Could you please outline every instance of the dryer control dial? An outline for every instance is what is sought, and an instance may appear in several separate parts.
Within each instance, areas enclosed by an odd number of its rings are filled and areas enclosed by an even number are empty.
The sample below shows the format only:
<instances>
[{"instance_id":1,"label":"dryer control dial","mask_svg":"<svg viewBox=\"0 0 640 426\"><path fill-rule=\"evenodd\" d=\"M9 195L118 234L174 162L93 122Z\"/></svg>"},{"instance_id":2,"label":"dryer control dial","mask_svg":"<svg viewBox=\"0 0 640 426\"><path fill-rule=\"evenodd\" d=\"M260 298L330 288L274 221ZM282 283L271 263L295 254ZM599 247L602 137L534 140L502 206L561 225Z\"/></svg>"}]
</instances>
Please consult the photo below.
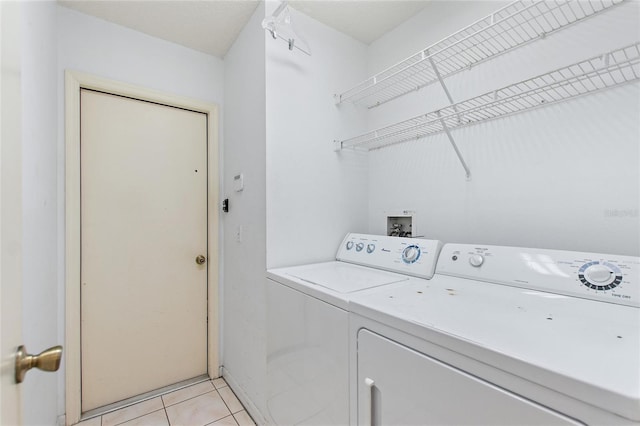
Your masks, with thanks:
<instances>
[{"instance_id":1,"label":"dryer control dial","mask_svg":"<svg viewBox=\"0 0 640 426\"><path fill-rule=\"evenodd\" d=\"M346 248L347 250L351 250L352 249L354 245L353 241L348 241L346 244Z\"/></svg>"},{"instance_id":2,"label":"dryer control dial","mask_svg":"<svg viewBox=\"0 0 640 426\"><path fill-rule=\"evenodd\" d=\"M616 287L621 283L623 278L621 270L615 265L608 262L593 261L584 264L578 271L578 277L581 283L587 287L596 290L604 291L605 290L610 290Z\"/></svg>"},{"instance_id":3,"label":"dryer control dial","mask_svg":"<svg viewBox=\"0 0 640 426\"><path fill-rule=\"evenodd\" d=\"M359 252L363 250L364 246L364 244L360 242L356 244L356 251Z\"/></svg>"},{"instance_id":4,"label":"dryer control dial","mask_svg":"<svg viewBox=\"0 0 640 426\"><path fill-rule=\"evenodd\" d=\"M586 269L585 274L586 278L591 282L601 283L608 282L613 274L613 272L608 267L601 265L594 265Z\"/></svg>"},{"instance_id":5,"label":"dryer control dial","mask_svg":"<svg viewBox=\"0 0 640 426\"><path fill-rule=\"evenodd\" d=\"M483 256L479 254L474 254L476 255L472 255L469 259L469 263L474 267L480 267L484 262L484 258Z\"/></svg>"},{"instance_id":6,"label":"dryer control dial","mask_svg":"<svg viewBox=\"0 0 640 426\"><path fill-rule=\"evenodd\" d=\"M404 263L410 264L415 263L419 258L421 254L421 251L419 246L415 245L408 245L402 252L402 259Z\"/></svg>"},{"instance_id":7,"label":"dryer control dial","mask_svg":"<svg viewBox=\"0 0 640 426\"><path fill-rule=\"evenodd\" d=\"M367 245L367 253L369 253L369 254L374 252L376 247L375 244L371 243Z\"/></svg>"}]
</instances>

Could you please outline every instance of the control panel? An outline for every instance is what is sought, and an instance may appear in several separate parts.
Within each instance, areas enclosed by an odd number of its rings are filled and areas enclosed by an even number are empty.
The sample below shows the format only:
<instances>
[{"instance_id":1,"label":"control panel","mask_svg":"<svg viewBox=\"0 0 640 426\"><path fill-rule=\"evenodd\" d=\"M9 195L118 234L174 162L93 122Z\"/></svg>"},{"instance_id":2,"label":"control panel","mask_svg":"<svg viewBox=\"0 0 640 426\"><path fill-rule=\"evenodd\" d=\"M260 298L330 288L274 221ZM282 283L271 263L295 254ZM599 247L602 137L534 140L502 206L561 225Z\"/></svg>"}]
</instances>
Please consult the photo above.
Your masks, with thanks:
<instances>
[{"instance_id":1,"label":"control panel","mask_svg":"<svg viewBox=\"0 0 640 426\"><path fill-rule=\"evenodd\" d=\"M640 307L640 257L623 256L580 252L511 247L456 244L446 244L441 251L437 266L437 273L490 282L552 293L584 298L631 306Z\"/></svg>"},{"instance_id":2,"label":"control panel","mask_svg":"<svg viewBox=\"0 0 640 426\"><path fill-rule=\"evenodd\" d=\"M407 238L351 233L346 235L338 250L336 257L337 260L424 278L431 278L435 272L436 262L442 245L441 241L413 238Z\"/></svg>"}]
</instances>

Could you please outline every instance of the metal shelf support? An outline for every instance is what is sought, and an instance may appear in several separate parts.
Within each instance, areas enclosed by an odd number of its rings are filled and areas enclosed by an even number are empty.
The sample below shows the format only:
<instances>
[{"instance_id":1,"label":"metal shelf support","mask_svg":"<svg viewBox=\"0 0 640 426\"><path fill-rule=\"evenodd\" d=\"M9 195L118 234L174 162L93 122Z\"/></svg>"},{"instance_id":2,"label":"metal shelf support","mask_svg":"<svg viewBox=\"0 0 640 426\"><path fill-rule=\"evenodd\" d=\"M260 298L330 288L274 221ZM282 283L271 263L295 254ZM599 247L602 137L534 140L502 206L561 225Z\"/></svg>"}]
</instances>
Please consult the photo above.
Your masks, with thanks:
<instances>
[{"instance_id":1,"label":"metal shelf support","mask_svg":"<svg viewBox=\"0 0 640 426\"><path fill-rule=\"evenodd\" d=\"M459 149L444 120L440 119L441 124L443 130L446 134L455 152L465 171L467 181L471 181L471 176L470 171ZM436 76L448 99L453 109L456 113L458 112L457 107L439 71L437 66L433 60L433 58L429 55L429 60ZM441 117L441 112L437 111L436 113L438 117ZM457 116L457 121L460 122L460 115Z\"/></svg>"},{"instance_id":2,"label":"metal shelf support","mask_svg":"<svg viewBox=\"0 0 640 426\"><path fill-rule=\"evenodd\" d=\"M440 120L443 130L447 136L449 141L457 156L461 164L465 171L467 181L471 181L471 174L469 169L456 144L454 139L451 134L448 127L442 117ZM436 115L441 116L440 111L438 111Z\"/></svg>"}]
</instances>

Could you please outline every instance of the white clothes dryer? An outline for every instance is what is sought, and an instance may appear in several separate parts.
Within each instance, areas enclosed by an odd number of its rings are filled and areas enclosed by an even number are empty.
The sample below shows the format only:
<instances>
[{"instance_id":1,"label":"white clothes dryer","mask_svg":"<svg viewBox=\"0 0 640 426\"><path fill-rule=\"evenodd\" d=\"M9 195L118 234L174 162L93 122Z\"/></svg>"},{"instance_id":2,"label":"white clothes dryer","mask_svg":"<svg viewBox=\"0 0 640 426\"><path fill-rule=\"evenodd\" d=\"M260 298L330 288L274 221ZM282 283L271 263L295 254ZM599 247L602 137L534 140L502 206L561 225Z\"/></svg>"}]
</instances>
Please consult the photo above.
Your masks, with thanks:
<instances>
[{"instance_id":1,"label":"white clothes dryer","mask_svg":"<svg viewBox=\"0 0 640 426\"><path fill-rule=\"evenodd\" d=\"M551 250L473 245L446 244L441 251L435 275L430 281L414 279L404 285L352 297L350 304L352 407L356 423L362 425L389 425L412 424L428 425L469 424L511 425L526 424L640 424L640 258Z\"/></svg>"},{"instance_id":2,"label":"white clothes dryer","mask_svg":"<svg viewBox=\"0 0 640 426\"><path fill-rule=\"evenodd\" d=\"M266 289L267 297L267 373L266 418L274 425L344 425L349 423L349 349L348 302L353 295L391 286L404 284L414 275L428 280L434 273L437 256L442 245L439 241L358 234L348 234L339 246L335 261L277 269L267 271Z\"/></svg>"}]
</instances>

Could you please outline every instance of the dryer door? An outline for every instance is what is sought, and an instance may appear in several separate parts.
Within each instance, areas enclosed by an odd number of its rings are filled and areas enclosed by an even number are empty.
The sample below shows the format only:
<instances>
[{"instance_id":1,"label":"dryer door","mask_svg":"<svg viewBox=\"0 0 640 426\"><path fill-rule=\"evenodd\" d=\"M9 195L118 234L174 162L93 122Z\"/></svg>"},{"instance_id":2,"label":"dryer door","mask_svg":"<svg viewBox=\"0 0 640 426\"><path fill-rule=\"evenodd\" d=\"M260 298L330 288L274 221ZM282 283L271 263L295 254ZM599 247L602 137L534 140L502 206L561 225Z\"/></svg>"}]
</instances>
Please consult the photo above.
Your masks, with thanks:
<instances>
[{"instance_id":1,"label":"dryer door","mask_svg":"<svg viewBox=\"0 0 640 426\"><path fill-rule=\"evenodd\" d=\"M564 416L472 376L432 358L362 328L358 334L357 368L358 372L358 425L521 425L525 424L564 425L576 425L580 424Z\"/></svg>"}]
</instances>

